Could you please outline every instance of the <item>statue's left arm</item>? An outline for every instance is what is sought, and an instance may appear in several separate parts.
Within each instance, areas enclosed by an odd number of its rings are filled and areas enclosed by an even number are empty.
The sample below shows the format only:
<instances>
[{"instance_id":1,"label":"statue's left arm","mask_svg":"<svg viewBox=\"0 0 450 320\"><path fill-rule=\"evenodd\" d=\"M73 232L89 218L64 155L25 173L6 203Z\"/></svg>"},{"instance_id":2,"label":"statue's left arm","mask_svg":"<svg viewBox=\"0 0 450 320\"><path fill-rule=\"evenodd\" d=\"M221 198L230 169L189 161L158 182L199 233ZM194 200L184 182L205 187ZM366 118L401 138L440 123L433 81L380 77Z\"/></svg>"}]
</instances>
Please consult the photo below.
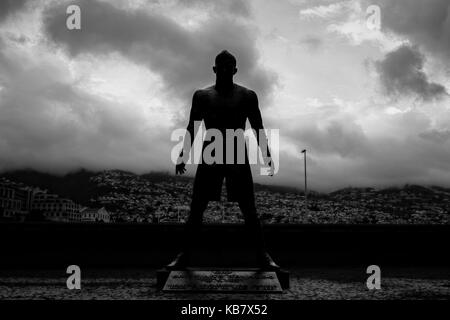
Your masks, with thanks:
<instances>
[{"instance_id":1,"label":"statue's left arm","mask_svg":"<svg viewBox=\"0 0 450 320\"><path fill-rule=\"evenodd\" d=\"M248 113L248 118L251 126L255 131L255 133L258 145L261 149L263 156L271 159L271 155L266 134L265 132L261 114L259 107L258 98L254 91L250 91L248 99L248 104L249 102L248 108L249 112ZM263 150L264 147L267 150Z\"/></svg>"}]
</instances>

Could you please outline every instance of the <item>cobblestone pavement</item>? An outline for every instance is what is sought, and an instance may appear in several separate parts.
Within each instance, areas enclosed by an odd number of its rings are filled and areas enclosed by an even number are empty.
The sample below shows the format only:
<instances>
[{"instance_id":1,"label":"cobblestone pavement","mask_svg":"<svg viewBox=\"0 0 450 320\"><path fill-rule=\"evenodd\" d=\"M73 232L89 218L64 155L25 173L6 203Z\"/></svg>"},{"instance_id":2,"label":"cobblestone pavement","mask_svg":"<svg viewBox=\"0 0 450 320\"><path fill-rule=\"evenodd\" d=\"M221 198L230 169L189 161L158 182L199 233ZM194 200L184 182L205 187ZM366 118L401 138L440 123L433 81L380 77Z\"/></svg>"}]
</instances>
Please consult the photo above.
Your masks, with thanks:
<instances>
[{"instance_id":1,"label":"cobblestone pavement","mask_svg":"<svg viewBox=\"0 0 450 320\"><path fill-rule=\"evenodd\" d=\"M367 276L363 268L337 268L323 268L291 269L291 288L280 294L269 294L197 293L165 293L156 289L155 269L95 270L86 270L82 268L81 290L68 290L66 286L66 278L65 270L0 270L0 299L133 299L138 300L142 299L159 300L188 299L202 300L219 299L223 300L232 299L308 300L319 299L450 299L450 270L442 268L382 268L381 290L369 291L365 284Z\"/></svg>"}]
</instances>

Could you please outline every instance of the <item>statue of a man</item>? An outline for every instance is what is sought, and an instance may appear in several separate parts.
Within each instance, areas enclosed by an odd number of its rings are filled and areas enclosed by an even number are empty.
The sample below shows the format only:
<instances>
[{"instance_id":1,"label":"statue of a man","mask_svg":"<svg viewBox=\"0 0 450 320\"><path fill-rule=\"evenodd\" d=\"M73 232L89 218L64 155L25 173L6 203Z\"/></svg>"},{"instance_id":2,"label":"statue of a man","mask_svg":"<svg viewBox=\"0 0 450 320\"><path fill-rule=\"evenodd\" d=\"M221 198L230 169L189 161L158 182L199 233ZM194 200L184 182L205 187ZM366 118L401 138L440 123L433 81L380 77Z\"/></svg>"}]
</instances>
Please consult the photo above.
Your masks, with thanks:
<instances>
[{"instance_id":1,"label":"statue of a man","mask_svg":"<svg viewBox=\"0 0 450 320\"><path fill-rule=\"evenodd\" d=\"M265 249L262 227L256 211L252 176L245 143L243 144L245 159L242 163L237 162L227 163L227 153L233 152L232 159L236 160L240 146L233 143L234 147L225 151L223 155L219 155L219 160L212 163L201 162L198 166L195 178L189 217L185 229L184 248L167 267L173 269L185 267L188 263L193 240L200 231L203 215L209 201L219 201L222 187L223 180L226 180L227 195L228 201L238 202L240 208L243 213L247 230L253 239L257 252L259 266L266 270L276 270L280 267L275 263ZM220 131L225 138L227 129L240 130L244 131L247 119L256 133L257 142L260 147L267 146L267 150L262 150L266 156L266 165L270 166L273 174L273 163L271 159L257 98L255 92L233 82L233 77L237 71L235 57L227 51L223 51L216 56L213 70L216 75L216 84L195 92L193 98L189 121L186 134L190 139L185 138L185 145L180 154L176 167L176 174L183 174L185 170L185 160L196 134L197 124L203 121L206 130L215 129ZM208 145L214 141L203 141L203 151ZM266 140L261 143L261 138Z\"/></svg>"}]
</instances>

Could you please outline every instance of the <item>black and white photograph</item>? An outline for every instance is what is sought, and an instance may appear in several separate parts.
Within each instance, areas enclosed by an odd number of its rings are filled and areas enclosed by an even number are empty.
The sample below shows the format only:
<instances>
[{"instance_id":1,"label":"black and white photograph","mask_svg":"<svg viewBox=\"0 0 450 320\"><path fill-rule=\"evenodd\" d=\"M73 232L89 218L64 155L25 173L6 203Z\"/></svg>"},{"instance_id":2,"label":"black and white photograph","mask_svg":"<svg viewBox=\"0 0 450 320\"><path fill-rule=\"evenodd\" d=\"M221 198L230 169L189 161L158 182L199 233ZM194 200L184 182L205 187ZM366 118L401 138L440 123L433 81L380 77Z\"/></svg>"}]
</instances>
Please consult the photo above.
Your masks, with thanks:
<instances>
[{"instance_id":1,"label":"black and white photograph","mask_svg":"<svg viewBox=\"0 0 450 320\"><path fill-rule=\"evenodd\" d=\"M448 246L450 235L450 0L0 0L0 300L145 300L148 306L165 306L165 319L209 318L214 319L278 319L275 308L315 300L450 300L450 263Z\"/></svg>"}]
</instances>

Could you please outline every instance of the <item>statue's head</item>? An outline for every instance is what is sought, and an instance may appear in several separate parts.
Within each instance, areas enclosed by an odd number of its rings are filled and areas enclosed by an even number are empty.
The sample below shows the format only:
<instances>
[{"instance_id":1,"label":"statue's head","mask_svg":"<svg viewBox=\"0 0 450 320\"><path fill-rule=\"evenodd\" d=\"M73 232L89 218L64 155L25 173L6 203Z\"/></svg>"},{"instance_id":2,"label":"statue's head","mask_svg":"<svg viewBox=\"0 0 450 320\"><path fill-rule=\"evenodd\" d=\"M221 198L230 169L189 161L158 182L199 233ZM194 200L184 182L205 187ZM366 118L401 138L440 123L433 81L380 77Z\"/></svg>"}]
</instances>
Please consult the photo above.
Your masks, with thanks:
<instances>
[{"instance_id":1,"label":"statue's head","mask_svg":"<svg viewBox=\"0 0 450 320\"><path fill-rule=\"evenodd\" d=\"M232 78L237 71L236 64L236 59L231 53L226 50L224 50L218 54L215 59L215 65L213 68L213 70L217 77L222 78Z\"/></svg>"}]
</instances>

